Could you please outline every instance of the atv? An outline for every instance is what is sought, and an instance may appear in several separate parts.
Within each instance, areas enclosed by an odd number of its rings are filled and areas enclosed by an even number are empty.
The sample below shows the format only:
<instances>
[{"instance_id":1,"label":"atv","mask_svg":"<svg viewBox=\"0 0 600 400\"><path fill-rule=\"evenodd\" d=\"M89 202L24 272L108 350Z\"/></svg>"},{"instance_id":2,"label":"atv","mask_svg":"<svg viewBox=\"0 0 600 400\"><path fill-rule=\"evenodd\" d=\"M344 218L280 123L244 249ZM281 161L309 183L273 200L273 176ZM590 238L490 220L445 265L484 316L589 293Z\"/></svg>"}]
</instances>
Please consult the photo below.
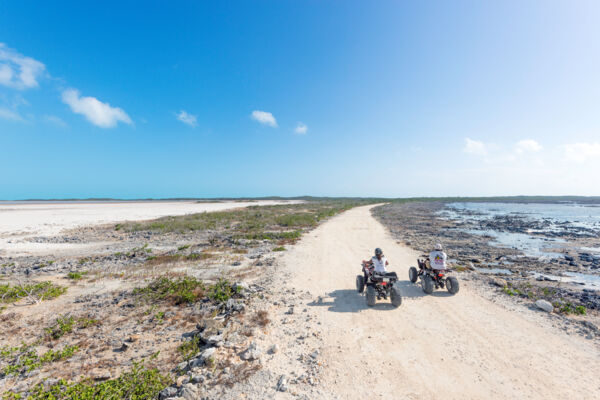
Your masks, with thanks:
<instances>
[{"instance_id":1,"label":"atv","mask_svg":"<svg viewBox=\"0 0 600 400\"><path fill-rule=\"evenodd\" d=\"M366 262L362 263L362 275L357 275L356 280L356 286L358 293L362 293L366 290L366 301L368 306L374 306L377 300L390 298L391 302L394 307L398 307L402 304L402 299L399 285L397 284L398 278L396 272L391 272L383 274L375 273L373 266Z\"/></svg>"},{"instance_id":2,"label":"atv","mask_svg":"<svg viewBox=\"0 0 600 400\"><path fill-rule=\"evenodd\" d=\"M410 266L409 273L409 278L412 283L415 283L419 278L421 281L421 286L424 292L428 294L432 293L434 289L444 288L445 287L450 294L456 294L459 290L459 283L456 277L451 276L447 276L447 273L452 269L435 270L431 269L427 264L428 257L421 259L417 259L419 269Z\"/></svg>"}]
</instances>

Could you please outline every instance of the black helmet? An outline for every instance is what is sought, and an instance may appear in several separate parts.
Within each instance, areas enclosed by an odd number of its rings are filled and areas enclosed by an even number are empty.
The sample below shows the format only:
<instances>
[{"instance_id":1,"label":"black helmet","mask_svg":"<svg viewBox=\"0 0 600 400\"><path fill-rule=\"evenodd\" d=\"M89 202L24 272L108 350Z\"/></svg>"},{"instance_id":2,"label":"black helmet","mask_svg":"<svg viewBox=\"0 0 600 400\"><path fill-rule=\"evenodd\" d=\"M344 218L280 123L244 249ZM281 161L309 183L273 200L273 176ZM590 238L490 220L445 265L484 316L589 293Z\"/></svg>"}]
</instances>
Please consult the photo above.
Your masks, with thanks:
<instances>
[{"instance_id":1,"label":"black helmet","mask_svg":"<svg viewBox=\"0 0 600 400\"><path fill-rule=\"evenodd\" d=\"M378 256L383 254L382 249L380 248L376 248L375 251L375 255Z\"/></svg>"}]
</instances>

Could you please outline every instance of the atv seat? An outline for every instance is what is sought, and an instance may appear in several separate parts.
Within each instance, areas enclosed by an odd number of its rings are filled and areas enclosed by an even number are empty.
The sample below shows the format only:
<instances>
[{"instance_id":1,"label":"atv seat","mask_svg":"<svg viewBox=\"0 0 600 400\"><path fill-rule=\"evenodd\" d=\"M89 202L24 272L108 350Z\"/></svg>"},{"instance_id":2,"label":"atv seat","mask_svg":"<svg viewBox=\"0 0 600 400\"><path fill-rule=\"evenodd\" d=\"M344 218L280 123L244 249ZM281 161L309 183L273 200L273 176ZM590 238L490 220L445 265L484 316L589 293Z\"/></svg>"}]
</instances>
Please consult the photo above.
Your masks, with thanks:
<instances>
[{"instance_id":1,"label":"atv seat","mask_svg":"<svg viewBox=\"0 0 600 400\"><path fill-rule=\"evenodd\" d=\"M376 281L381 281L383 277L396 278L397 280L397 276L396 272L379 273L375 272L374 272L372 276L372 280L378 282Z\"/></svg>"}]
</instances>

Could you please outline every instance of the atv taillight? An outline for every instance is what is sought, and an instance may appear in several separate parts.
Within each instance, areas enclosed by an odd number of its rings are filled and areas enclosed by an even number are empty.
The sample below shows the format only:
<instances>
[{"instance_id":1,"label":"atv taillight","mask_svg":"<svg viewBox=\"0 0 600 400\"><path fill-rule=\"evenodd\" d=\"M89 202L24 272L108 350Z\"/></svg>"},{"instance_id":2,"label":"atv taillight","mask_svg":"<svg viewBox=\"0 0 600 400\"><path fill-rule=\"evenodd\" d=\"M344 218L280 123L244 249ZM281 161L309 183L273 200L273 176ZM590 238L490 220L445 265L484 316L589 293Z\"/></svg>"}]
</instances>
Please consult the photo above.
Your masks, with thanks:
<instances>
[{"instance_id":1,"label":"atv taillight","mask_svg":"<svg viewBox=\"0 0 600 400\"><path fill-rule=\"evenodd\" d=\"M444 275L440 273L439 275L438 273L438 277L443 277Z\"/></svg>"},{"instance_id":2,"label":"atv taillight","mask_svg":"<svg viewBox=\"0 0 600 400\"><path fill-rule=\"evenodd\" d=\"M384 287L387 283L388 282L382 282L382 284Z\"/></svg>"}]
</instances>

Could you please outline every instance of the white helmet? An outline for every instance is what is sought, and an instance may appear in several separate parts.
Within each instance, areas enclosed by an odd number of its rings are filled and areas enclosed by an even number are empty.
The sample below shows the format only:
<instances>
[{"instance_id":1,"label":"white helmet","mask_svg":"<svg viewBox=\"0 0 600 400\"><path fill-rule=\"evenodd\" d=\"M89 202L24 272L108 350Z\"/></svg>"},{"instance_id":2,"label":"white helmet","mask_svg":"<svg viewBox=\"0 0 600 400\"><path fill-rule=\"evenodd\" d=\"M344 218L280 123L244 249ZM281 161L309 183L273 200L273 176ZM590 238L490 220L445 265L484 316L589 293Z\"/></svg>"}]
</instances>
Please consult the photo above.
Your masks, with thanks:
<instances>
[{"instance_id":1,"label":"white helmet","mask_svg":"<svg viewBox=\"0 0 600 400\"><path fill-rule=\"evenodd\" d=\"M438 251L442 251L443 249L443 247L441 243L437 243L435 246L435 250Z\"/></svg>"}]
</instances>

